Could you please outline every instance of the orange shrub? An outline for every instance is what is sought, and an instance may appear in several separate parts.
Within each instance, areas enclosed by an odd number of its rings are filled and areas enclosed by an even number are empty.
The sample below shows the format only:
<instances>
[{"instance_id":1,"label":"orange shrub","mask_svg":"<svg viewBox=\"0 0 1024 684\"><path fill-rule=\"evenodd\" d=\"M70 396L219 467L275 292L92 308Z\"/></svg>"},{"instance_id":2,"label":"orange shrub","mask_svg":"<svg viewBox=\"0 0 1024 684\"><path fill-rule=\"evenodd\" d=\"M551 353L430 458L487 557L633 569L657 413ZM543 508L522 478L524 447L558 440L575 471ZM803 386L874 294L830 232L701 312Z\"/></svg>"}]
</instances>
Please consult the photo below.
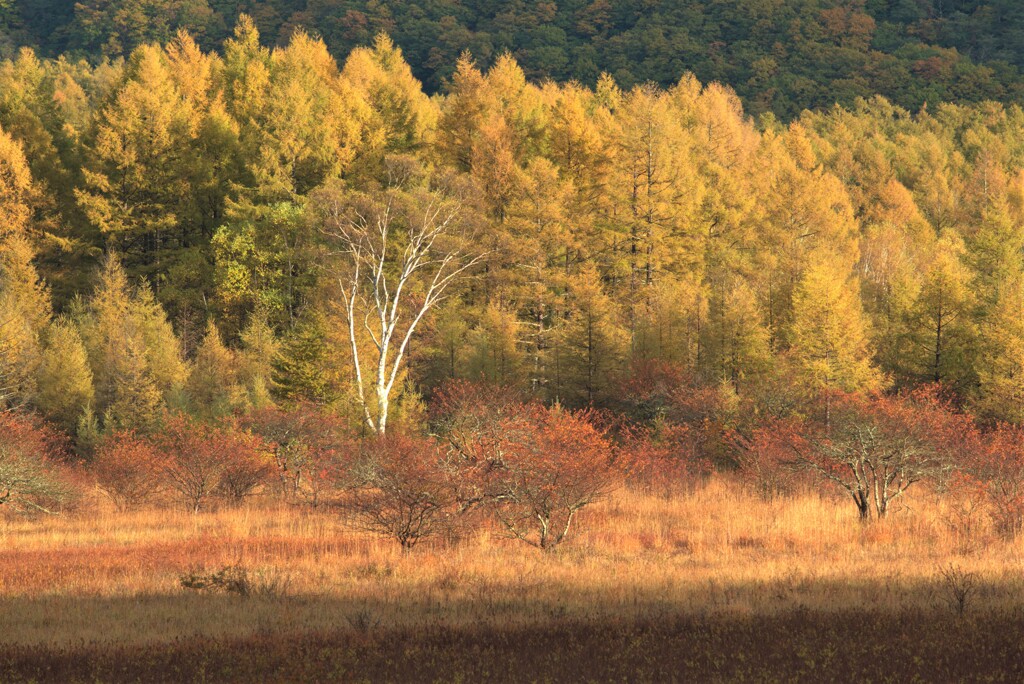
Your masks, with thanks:
<instances>
[{"instance_id":1,"label":"orange shrub","mask_svg":"<svg viewBox=\"0 0 1024 684\"><path fill-rule=\"evenodd\" d=\"M464 381L454 381L445 385L439 392L433 407L434 432L441 437L444 447L444 466L455 489L460 511L464 513L490 502L499 494L493 475L496 469L502 467L507 453L523 440L532 428L529 418L531 406L524 403L520 394L514 388Z\"/></svg>"},{"instance_id":2,"label":"orange shrub","mask_svg":"<svg viewBox=\"0 0 1024 684\"><path fill-rule=\"evenodd\" d=\"M358 525L367 530L393 538L405 549L411 549L421 540L445 531L455 511L456 503L455 491L442 466L441 452L435 440L398 434L370 439L364 443L357 471L363 486L355 491L351 504Z\"/></svg>"},{"instance_id":3,"label":"orange shrub","mask_svg":"<svg viewBox=\"0 0 1024 684\"><path fill-rule=\"evenodd\" d=\"M817 474L822 481L840 487L852 498L862 519L885 517L891 505L913 485L924 480L940 482L950 473L965 445L973 442L976 429L970 417L955 410L941 395L938 388L930 387L895 396L834 393L822 395L815 420L804 423L787 445L793 453L793 464Z\"/></svg>"},{"instance_id":4,"label":"orange shrub","mask_svg":"<svg viewBox=\"0 0 1024 684\"><path fill-rule=\"evenodd\" d=\"M982 497L996 532L1006 538L1015 538L1024 528L1024 430L1019 426L1003 424L980 440L979 448L965 452L969 457L963 465L964 474L957 482L961 488L969 488Z\"/></svg>"},{"instance_id":5,"label":"orange shrub","mask_svg":"<svg viewBox=\"0 0 1024 684\"><path fill-rule=\"evenodd\" d=\"M258 438L230 427L213 426L182 416L176 416L167 420L162 430L153 436L153 444L166 458L163 464L163 474L168 485L189 509L198 512L212 496L219 495L238 501L248 495L267 478L271 470L270 459Z\"/></svg>"},{"instance_id":6,"label":"orange shrub","mask_svg":"<svg viewBox=\"0 0 1024 684\"><path fill-rule=\"evenodd\" d=\"M309 404L301 404L290 410L272 407L251 412L240 419L240 424L261 438L272 455L278 488L284 499L301 501L316 506L332 491L349 489L353 484L350 478L353 455L358 450L347 434L346 426L338 417Z\"/></svg>"},{"instance_id":7,"label":"orange shrub","mask_svg":"<svg viewBox=\"0 0 1024 684\"><path fill-rule=\"evenodd\" d=\"M772 500L780 496L792 494L802 474L794 465L794 460L805 444L802 432L804 427L797 419L785 419L772 419L750 431L749 435L733 432L730 440L735 448L735 459L738 466L737 474L741 483L766 500Z\"/></svg>"},{"instance_id":8,"label":"orange shrub","mask_svg":"<svg viewBox=\"0 0 1024 684\"><path fill-rule=\"evenodd\" d=\"M566 411L557 406L550 409L538 406L528 409L528 429L522 430L522 422L517 420L516 442L508 445L500 460L500 466L490 473L494 515L513 537L543 549L554 548L567 537L578 512L610 492L620 481L620 472L613 460L612 446L607 437L594 426L589 413Z\"/></svg>"},{"instance_id":9,"label":"orange shrub","mask_svg":"<svg viewBox=\"0 0 1024 684\"><path fill-rule=\"evenodd\" d=\"M111 434L100 443L91 465L93 474L100 489L123 511L153 501L166 490L165 472L168 466L167 458L148 440L131 431Z\"/></svg>"},{"instance_id":10,"label":"orange shrub","mask_svg":"<svg viewBox=\"0 0 1024 684\"><path fill-rule=\"evenodd\" d=\"M709 460L702 455L692 430L689 426L668 424L656 429L628 429L622 436L622 444L618 451L619 464L628 475L629 483L645 492L658 492L669 498L679 492L690 491L709 476L713 469Z\"/></svg>"},{"instance_id":11,"label":"orange shrub","mask_svg":"<svg viewBox=\"0 0 1024 684\"><path fill-rule=\"evenodd\" d=\"M20 512L54 512L69 499L73 492L61 470L62 463L67 457L66 442L60 435L32 416L10 412L0 412L0 506Z\"/></svg>"}]
</instances>

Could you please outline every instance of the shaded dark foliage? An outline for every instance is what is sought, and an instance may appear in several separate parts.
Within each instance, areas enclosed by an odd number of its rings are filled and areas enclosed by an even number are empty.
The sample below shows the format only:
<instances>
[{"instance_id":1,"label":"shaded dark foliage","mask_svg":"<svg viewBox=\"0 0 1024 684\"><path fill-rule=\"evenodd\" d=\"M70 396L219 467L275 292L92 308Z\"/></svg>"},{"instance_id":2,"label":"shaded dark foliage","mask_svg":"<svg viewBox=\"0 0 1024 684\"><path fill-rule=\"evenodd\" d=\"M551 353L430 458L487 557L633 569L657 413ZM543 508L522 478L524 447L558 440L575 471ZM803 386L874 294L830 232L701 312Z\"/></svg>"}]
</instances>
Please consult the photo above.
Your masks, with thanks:
<instances>
[{"instance_id":1,"label":"shaded dark foliage","mask_svg":"<svg viewBox=\"0 0 1024 684\"><path fill-rule=\"evenodd\" d=\"M464 631L447 628L401 632L366 630L354 634L262 635L242 640L197 639L128 649L103 644L65 648L7 646L0 649L0 679L7 682L252 681L660 681L1020 681L1024 673L1024 647L1019 638L1024 621L1020 614L994 614L951 622L945 615L917 611L897 613L846 612L823 614L797 610L773 617L733 618L684 617L646 622L566 623L542 627Z\"/></svg>"}]
</instances>

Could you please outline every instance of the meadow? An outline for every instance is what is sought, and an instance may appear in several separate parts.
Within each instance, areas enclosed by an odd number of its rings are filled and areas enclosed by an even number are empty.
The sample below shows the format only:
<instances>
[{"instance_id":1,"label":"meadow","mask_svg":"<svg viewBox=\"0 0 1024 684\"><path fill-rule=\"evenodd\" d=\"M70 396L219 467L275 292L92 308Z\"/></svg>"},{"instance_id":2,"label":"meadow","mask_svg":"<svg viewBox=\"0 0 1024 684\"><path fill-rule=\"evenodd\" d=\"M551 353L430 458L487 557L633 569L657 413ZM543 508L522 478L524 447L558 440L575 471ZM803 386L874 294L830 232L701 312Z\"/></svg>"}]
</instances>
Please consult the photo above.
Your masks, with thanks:
<instances>
[{"instance_id":1,"label":"meadow","mask_svg":"<svg viewBox=\"0 0 1024 684\"><path fill-rule=\"evenodd\" d=\"M484 525L464 538L429 540L407 552L392 541L356 530L335 509L286 506L256 497L242 506L195 514L163 507L121 513L97 496L75 513L52 517L10 517L0 522L0 681L689 681L698 680L1019 681L1024 674L1024 569L1020 542L999 540L970 507L923 487L880 522L860 523L849 500L812 492L767 501L718 476L687 492L649 492L621 489L583 512L576 535L549 553L503 537L497 527ZM198 589L184 586L219 573L238 582Z\"/></svg>"}]
</instances>

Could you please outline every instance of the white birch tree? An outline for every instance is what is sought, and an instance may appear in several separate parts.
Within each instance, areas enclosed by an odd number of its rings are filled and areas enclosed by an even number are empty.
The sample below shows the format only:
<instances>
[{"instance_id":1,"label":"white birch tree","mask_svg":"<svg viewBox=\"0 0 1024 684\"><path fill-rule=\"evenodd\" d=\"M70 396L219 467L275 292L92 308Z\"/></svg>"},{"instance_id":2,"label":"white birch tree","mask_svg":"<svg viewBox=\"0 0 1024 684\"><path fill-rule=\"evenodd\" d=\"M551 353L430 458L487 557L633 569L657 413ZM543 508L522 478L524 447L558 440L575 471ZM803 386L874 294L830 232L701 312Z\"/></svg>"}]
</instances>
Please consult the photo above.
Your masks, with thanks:
<instances>
[{"instance_id":1,"label":"white birch tree","mask_svg":"<svg viewBox=\"0 0 1024 684\"><path fill-rule=\"evenodd\" d=\"M481 262L486 254L473 250L459 201L432 191L420 190L412 192L394 189L372 195L341 191L325 191L319 195L323 213L323 231L335 245L335 274L341 297L355 377L356 392L365 424L378 435L386 432L391 401L414 333L426 314L449 295L450 286Z\"/></svg>"}]
</instances>

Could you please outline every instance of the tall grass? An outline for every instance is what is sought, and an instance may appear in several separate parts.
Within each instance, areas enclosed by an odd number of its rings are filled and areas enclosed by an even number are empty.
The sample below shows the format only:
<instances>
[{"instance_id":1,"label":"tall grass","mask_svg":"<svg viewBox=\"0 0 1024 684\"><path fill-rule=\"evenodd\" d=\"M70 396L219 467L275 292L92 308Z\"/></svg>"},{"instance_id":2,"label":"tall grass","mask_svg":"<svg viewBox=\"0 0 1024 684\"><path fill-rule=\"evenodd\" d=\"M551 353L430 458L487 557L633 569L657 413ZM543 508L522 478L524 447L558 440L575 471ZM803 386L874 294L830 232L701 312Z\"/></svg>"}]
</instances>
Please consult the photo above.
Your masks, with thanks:
<instances>
[{"instance_id":1,"label":"tall grass","mask_svg":"<svg viewBox=\"0 0 1024 684\"><path fill-rule=\"evenodd\" d=\"M2 618L5 644L61 646L94 643L144 645L195 637L226 638L332 632L366 633L439 627L483 629L581 622L648 621L674 616L775 616L797 610L832 613L947 610L939 568L955 565L978 579L968 612L1024 610L1024 577L1020 542L999 541L980 517L971 533L977 543L965 545L952 502L922 488L886 520L861 525L852 502L811 492L766 502L720 477L692 491L671 498L623 490L582 513L577 535L551 554L503 537L496 526L457 543L427 542L409 554L392 542L352 529L337 512L279 506L267 501L195 515L168 508L120 513L98 501L74 516L0 520L0 598L6 606ZM184 589L180 578L188 573L213 572L228 566L241 567L270 590L245 597Z\"/></svg>"}]
</instances>

